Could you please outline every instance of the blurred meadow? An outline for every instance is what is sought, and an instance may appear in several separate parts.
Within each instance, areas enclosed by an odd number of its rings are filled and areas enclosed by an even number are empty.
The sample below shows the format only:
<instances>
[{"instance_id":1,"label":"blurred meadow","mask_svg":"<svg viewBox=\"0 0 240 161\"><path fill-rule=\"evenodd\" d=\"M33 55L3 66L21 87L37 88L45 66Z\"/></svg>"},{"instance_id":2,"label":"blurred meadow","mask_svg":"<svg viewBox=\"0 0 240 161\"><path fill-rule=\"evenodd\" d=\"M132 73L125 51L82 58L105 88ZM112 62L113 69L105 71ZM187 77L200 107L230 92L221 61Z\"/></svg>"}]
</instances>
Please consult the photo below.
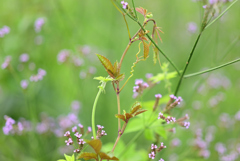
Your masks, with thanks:
<instances>
[{"instance_id":1,"label":"blurred meadow","mask_svg":"<svg viewBox=\"0 0 240 161\"><path fill-rule=\"evenodd\" d=\"M127 30L123 17L112 4L111 1L103 0L17 0L1 0L0 5L0 29L5 26L9 26L10 32L0 37L0 64L3 64L7 56L11 56L10 65L5 69L0 68L0 128L4 127L6 115L24 124L25 131L7 135L0 131L0 161L37 161L56 160L64 158L63 153L72 154L74 150L65 146L63 132L59 126L69 130L80 122L86 130L91 124L91 115L93 103L98 90L99 81L92 79L98 76L107 76L107 73L95 54L105 55L112 63L120 59L123 52L129 41ZM168 133L163 142L168 147L158 154L155 160L162 157L167 161L220 160L224 157L228 157L228 161L233 160L240 160L240 62L225 67L205 74L184 79L178 93L184 100L180 106L172 110L172 115L180 117L188 114L191 125L188 130L176 125L176 133ZM135 2L136 7L143 7L153 14L153 17L164 33L160 35L163 41L159 46L177 66L181 71L184 67L187 59L197 37L200 27L204 10L202 2L189 0L184 1L174 0L139 0ZM228 12L204 32L200 40L186 74L192 73L217 66L236 59L240 57L240 2L237 2ZM96 113L96 124L103 125L107 135L101 139L106 146L114 143L117 136L117 120L115 116L117 112L117 98L110 82L106 87L106 92L100 96ZM152 50L150 50L149 58L145 61L139 62L134 69L134 75L121 93L121 110L128 111L135 100L132 96L135 79L142 79L147 82L146 73L156 75L162 71L158 64L154 65ZM162 81L153 88L146 91L141 99L142 102L147 102L155 99L154 95L160 92L163 96L171 94L165 87L166 82ZM138 49L138 43L132 45L123 63L121 71L128 77ZM134 144L132 148L139 152L145 150L146 156L152 142L145 140L143 134ZM132 35L140 28L137 24L127 18L128 24ZM179 77L170 78L172 93L176 88ZM126 134L121 138L126 144L136 133ZM34 81L34 76L42 72L42 80ZM221 5L221 13L231 2ZM131 160L143 160L132 154L130 149L129 155L136 158ZM161 64L168 61L160 54ZM36 28L36 23L40 23L41 29ZM197 135L202 139L195 142ZM169 72L175 70L169 65ZM190 30L191 25L198 28ZM195 144L204 146L202 149ZM63 52L68 60L63 62L65 58ZM21 83L22 79L27 81ZM149 30L153 27L149 25ZM127 2L131 5L131 1Z\"/></svg>"}]
</instances>

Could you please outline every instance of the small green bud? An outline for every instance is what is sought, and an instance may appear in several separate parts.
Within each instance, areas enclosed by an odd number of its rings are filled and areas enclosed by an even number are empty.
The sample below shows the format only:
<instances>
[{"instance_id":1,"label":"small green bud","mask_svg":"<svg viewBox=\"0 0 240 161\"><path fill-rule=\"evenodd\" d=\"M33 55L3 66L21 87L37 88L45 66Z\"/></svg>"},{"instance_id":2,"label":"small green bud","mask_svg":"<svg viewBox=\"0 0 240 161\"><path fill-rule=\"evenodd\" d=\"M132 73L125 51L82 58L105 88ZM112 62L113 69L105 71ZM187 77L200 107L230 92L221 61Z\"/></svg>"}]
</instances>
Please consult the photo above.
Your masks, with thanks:
<instances>
[{"instance_id":1,"label":"small green bud","mask_svg":"<svg viewBox=\"0 0 240 161\"><path fill-rule=\"evenodd\" d=\"M146 15L146 18L152 18L153 16L153 14L150 14Z\"/></svg>"}]
</instances>

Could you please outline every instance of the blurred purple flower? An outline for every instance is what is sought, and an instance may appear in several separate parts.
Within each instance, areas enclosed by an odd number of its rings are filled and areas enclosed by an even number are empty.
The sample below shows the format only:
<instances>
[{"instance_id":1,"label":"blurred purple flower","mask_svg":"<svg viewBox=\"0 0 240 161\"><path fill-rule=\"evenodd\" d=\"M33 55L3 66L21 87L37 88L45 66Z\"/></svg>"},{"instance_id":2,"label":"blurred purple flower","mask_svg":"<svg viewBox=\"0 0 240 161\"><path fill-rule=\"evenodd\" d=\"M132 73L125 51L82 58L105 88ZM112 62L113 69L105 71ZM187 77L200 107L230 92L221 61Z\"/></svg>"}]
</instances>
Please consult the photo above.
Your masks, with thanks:
<instances>
[{"instance_id":1,"label":"blurred purple flower","mask_svg":"<svg viewBox=\"0 0 240 161\"><path fill-rule=\"evenodd\" d=\"M0 37L4 37L7 33L8 35L10 31L10 28L7 26L2 26L4 27L0 28Z\"/></svg>"},{"instance_id":2,"label":"blurred purple flower","mask_svg":"<svg viewBox=\"0 0 240 161\"><path fill-rule=\"evenodd\" d=\"M20 62L27 62L29 59L29 55L25 53L21 54L19 58Z\"/></svg>"},{"instance_id":3,"label":"blurred purple flower","mask_svg":"<svg viewBox=\"0 0 240 161\"><path fill-rule=\"evenodd\" d=\"M20 83L21 87L24 89L26 89L28 86L28 81L26 80L22 80Z\"/></svg>"},{"instance_id":4,"label":"blurred purple flower","mask_svg":"<svg viewBox=\"0 0 240 161\"><path fill-rule=\"evenodd\" d=\"M196 33L197 29L197 24L194 22L190 22L187 24L187 28L189 32L193 34L194 33Z\"/></svg>"},{"instance_id":5,"label":"blurred purple flower","mask_svg":"<svg viewBox=\"0 0 240 161\"><path fill-rule=\"evenodd\" d=\"M42 27L43 26L45 22L44 18L38 18L35 22L34 27L35 25L35 30L36 32L40 32Z\"/></svg>"},{"instance_id":6,"label":"blurred purple flower","mask_svg":"<svg viewBox=\"0 0 240 161\"><path fill-rule=\"evenodd\" d=\"M10 63L11 59L11 56L6 56L5 60L2 65L2 67L1 65L2 69L4 69L8 67Z\"/></svg>"},{"instance_id":7,"label":"blurred purple flower","mask_svg":"<svg viewBox=\"0 0 240 161\"><path fill-rule=\"evenodd\" d=\"M180 146L181 142L181 140L177 138L175 138L171 141L171 145L174 147Z\"/></svg>"}]
</instances>

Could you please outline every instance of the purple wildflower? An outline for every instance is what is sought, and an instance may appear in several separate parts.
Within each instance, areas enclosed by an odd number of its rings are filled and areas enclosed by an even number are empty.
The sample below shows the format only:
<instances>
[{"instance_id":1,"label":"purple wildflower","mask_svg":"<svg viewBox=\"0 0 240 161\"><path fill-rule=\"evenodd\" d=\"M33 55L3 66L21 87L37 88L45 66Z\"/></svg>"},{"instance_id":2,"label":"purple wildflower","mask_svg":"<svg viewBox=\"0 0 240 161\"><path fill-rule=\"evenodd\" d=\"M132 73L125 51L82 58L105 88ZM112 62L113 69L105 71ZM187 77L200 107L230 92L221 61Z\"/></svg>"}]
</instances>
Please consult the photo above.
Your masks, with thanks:
<instances>
[{"instance_id":1,"label":"purple wildflower","mask_svg":"<svg viewBox=\"0 0 240 161\"><path fill-rule=\"evenodd\" d=\"M123 7L123 9L127 9L128 5L128 3L123 1L121 1L121 3Z\"/></svg>"}]
</instances>

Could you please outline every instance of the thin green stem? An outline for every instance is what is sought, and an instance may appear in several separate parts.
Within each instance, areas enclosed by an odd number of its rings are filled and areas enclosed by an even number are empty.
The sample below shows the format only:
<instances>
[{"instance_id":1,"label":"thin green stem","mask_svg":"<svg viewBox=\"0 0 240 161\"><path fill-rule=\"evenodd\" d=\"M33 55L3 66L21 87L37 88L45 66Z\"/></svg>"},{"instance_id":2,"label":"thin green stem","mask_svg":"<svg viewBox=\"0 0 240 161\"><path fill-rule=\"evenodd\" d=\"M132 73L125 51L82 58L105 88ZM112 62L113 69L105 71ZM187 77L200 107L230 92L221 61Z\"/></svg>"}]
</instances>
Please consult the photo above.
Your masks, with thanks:
<instances>
[{"instance_id":1,"label":"thin green stem","mask_svg":"<svg viewBox=\"0 0 240 161\"><path fill-rule=\"evenodd\" d=\"M206 29L210 26L220 18L234 5L238 0L236 0L232 2L225 10L212 21L204 28Z\"/></svg>"},{"instance_id":2,"label":"thin green stem","mask_svg":"<svg viewBox=\"0 0 240 161\"><path fill-rule=\"evenodd\" d=\"M95 118L96 106L100 95L102 91L102 90L100 87L99 90L97 94L93 105L92 114L92 130L94 139L96 139L96 135L95 122Z\"/></svg>"},{"instance_id":3,"label":"thin green stem","mask_svg":"<svg viewBox=\"0 0 240 161\"><path fill-rule=\"evenodd\" d=\"M136 19L138 19L137 14L135 7L134 0L132 0L132 4L133 6L134 12Z\"/></svg>"},{"instance_id":4,"label":"thin green stem","mask_svg":"<svg viewBox=\"0 0 240 161\"><path fill-rule=\"evenodd\" d=\"M240 61L240 58L237 59L229 62L215 67L202 71L190 74L184 76L184 78L189 78L190 77L199 75L209 72L216 70L229 65L237 62Z\"/></svg>"},{"instance_id":5,"label":"thin green stem","mask_svg":"<svg viewBox=\"0 0 240 161\"><path fill-rule=\"evenodd\" d=\"M178 84L175 91L174 95L176 96L180 87L180 86L182 82L183 77L187 69L192 57L198 43L201 36L202 32L200 32L197 38L190 54L187 62L186 63L185 67L178 82Z\"/></svg>"}]
</instances>

